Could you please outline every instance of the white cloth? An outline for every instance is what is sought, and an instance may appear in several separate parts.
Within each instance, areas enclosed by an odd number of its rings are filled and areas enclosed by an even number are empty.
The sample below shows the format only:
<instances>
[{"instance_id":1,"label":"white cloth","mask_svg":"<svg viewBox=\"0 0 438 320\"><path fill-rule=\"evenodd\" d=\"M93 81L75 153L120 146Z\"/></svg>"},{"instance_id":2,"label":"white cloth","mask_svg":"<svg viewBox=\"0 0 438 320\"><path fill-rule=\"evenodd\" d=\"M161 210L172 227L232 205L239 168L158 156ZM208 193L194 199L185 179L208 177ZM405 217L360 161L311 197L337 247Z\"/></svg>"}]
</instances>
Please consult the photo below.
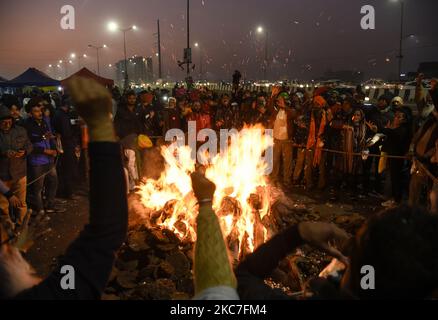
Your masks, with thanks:
<instances>
[{"instance_id":1,"label":"white cloth","mask_svg":"<svg viewBox=\"0 0 438 320\"><path fill-rule=\"evenodd\" d=\"M280 109L277 115L274 125L274 139L279 140L286 140L288 139L287 120L287 115L285 110L284 109Z\"/></svg>"},{"instance_id":2,"label":"white cloth","mask_svg":"<svg viewBox=\"0 0 438 320\"><path fill-rule=\"evenodd\" d=\"M125 156L127 159L125 174L127 173L128 179L128 183L129 191L130 191L134 190L135 186L135 181L139 179L136 161L136 155L134 150L126 149L124 151Z\"/></svg>"}]
</instances>

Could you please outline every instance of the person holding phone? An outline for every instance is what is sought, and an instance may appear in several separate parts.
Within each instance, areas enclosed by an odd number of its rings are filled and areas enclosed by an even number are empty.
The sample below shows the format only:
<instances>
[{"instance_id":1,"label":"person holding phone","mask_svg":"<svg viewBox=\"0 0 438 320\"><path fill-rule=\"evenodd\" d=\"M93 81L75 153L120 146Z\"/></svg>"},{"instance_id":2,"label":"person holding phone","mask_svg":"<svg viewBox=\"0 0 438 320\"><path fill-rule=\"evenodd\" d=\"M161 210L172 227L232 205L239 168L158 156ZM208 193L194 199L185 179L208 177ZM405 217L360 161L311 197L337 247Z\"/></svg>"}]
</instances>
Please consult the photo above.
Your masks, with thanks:
<instances>
[{"instance_id":1,"label":"person holding phone","mask_svg":"<svg viewBox=\"0 0 438 320\"><path fill-rule=\"evenodd\" d=\"M6 194L0 194L0 203L1 219L3 223L13 226L14 229L18 229L21 225L27 212L26 202L27 166L27 162L26 158L32 151L32 145L29 140L25 129L15 124L10 110L4 106L0 106L0 178L6 186L18 199L20 205L15 206L14 212L16 216L12 217L9 215L10 201Z\"/></svg>"}]
</instances>

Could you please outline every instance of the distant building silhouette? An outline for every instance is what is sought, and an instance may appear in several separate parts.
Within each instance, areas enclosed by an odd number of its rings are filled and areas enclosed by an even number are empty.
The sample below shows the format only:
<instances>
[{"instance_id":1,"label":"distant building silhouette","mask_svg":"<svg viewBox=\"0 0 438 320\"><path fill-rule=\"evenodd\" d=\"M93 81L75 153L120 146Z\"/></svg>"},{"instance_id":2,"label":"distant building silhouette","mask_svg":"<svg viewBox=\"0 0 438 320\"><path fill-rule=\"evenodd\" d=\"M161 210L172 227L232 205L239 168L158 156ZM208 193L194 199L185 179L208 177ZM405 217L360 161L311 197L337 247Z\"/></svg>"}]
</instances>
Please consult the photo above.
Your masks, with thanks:
<instances>
[{"instance_id":1,"label":"distant building silhouette","mask_svg":"<svg viewBox=\"0 0 438 320\"><path fill-rule=\"evenodd\" d=\"M151 57L145 58L142 56L134 56L128 59L127 64L128 74L130 83L140 84L152 82L154 80L153 73L153 60ZM116 70L116 80L119 85L123 83L125 76L125 60L120 60L115 64Z\"/></svg>"}]
</instances>

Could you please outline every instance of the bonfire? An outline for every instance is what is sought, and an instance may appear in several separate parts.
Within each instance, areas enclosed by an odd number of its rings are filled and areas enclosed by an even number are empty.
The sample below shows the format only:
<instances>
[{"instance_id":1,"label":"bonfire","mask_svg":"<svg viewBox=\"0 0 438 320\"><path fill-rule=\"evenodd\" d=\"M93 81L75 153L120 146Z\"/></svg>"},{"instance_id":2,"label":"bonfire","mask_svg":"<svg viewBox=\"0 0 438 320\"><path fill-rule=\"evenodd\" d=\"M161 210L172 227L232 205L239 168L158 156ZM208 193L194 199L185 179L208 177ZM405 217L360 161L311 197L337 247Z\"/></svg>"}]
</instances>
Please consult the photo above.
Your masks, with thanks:
<instances>
[{"instance_id":1,"label":"bonfire","mask_svg":"<svg viewBox=\"0 0 438 320\"><path fill-rule=\"evenodd\" d=\"M269 169L269 160L265 156L273 145L272 137L260 126L247 128L231 136L226 148L216 155L210 155L207 151L198 157L203 159L205 176L216 184L216 192L214 196L213 207L218 216L224 236L236 260L253 251L271 236L268 220L272 198L271 189L268 184L266 175ZM191 157L193 151L187 146L176 147L172 145L162 147L161 152L165 160L165 169L158 180L148 180L140 186L139 193L146 214L151 226L157 226L172 231L183 241L196 241L196 219L198 212L197 202L192 190L190 175L197 169L197 161Z\"/></svg>"}]
</instances>

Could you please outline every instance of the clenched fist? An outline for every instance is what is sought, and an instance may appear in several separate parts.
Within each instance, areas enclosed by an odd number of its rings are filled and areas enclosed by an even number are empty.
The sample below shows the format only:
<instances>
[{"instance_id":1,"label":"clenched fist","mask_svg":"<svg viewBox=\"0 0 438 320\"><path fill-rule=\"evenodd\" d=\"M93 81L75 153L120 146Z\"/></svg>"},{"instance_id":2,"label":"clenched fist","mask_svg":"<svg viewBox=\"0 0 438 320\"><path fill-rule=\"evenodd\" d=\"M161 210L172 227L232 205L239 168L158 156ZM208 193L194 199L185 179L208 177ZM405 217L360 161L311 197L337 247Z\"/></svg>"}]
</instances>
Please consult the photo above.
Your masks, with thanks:
<instances>
[{"instance_id":1,"label":"clenched fist","mask_svg":"<svg viewBox=\"0 0 438 320\"><path fill-rule=\"evenodd\" d=\"M112 105L111 96L108 90L94 80L80 77L74 77L68 82L67 87L77 110L80 116L86 123L88 127L90 135L90 141L115 141L115 137L114 130L111 118L111 111Z\"/></svg>"},{"instance_id":2,"label":"clenched fist","mask_svg":"<svg viewBox=\"0 0 438 320\"><path fill-rule=\"evenodd\" d=\"M201 205L206 203L209 204L213 201L213 199L216 188L215 184L209 180L202 174L198 172L194 172L191 176L193 190L197 199Z\"/></svg>"}]
</instances>

